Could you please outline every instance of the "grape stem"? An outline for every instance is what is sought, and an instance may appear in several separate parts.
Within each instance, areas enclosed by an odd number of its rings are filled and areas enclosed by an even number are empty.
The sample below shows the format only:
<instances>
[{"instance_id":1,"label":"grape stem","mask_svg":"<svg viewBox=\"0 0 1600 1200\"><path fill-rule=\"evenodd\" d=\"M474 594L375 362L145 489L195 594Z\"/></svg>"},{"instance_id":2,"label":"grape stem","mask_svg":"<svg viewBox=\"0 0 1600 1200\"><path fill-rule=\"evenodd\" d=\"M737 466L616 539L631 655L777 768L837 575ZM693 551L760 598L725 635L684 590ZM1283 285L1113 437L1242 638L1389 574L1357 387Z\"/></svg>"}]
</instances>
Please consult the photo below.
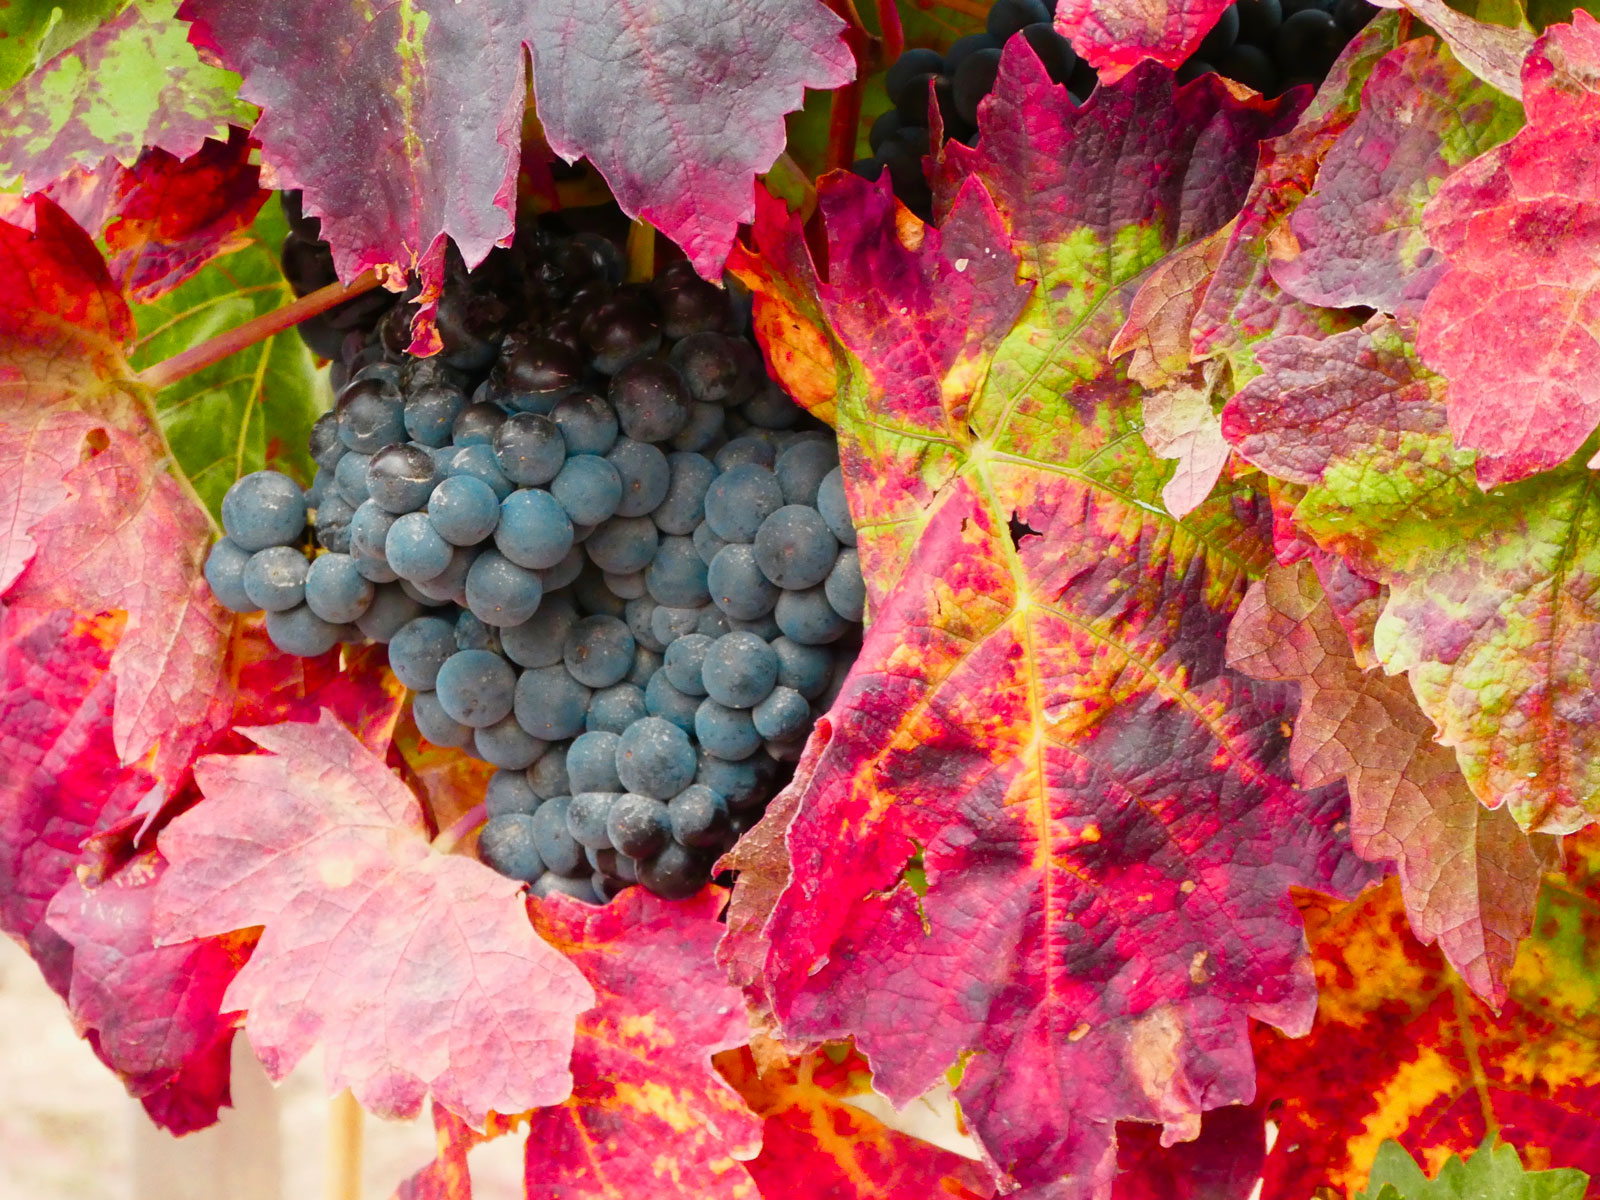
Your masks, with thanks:
<instances>
[{"instance_id":1,"label":"grape stem","mask_svg":"<svg viewBox=\"0 0 1600 1200\"><path fill-rule=\"evenodd\" d=\"M634 221L630 226L626 241L627 277L628 282L641 282L650 280L655 275L655 231L648 222L641 219Z\"/></svg>"},{"instance_id":2,"label":"grape stem","mask_svg":"<svg viewBox=\"0 0 1600 1200\"><path fill-rule=\"evenodd\" d=\"M457 845L484 823L486 819L485 805L481 803L470 809L437 836L430 845L437 853L451 853Z\"/></svg>"},{"instance_id":3,"label":"grape stem","mask_svg":"<svg viewBox=\"0 0 1600 1200\"><path fill-rule=\"evenodd\" d=\"M206 368L233 354L267 339L346 300L375 288L380 283L376 271L369 269L349 284L334 283L313 292L289 304L250 320L177 355L154 364L135 376L139 382L157 390Z\"/></svg>"}]
</instances>

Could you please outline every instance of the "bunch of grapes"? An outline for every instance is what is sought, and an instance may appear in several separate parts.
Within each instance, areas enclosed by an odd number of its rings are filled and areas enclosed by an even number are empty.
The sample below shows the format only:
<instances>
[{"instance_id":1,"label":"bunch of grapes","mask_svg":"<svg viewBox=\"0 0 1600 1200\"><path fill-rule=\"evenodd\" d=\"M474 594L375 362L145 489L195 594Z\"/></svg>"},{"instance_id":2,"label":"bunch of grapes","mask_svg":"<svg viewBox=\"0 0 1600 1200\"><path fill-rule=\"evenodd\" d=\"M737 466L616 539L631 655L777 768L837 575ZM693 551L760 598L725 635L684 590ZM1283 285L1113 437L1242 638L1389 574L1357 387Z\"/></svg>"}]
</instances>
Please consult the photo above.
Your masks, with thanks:
<instances>
[{"instance_id":1,"label":"bunch of grapes","mask_svg":"<svg viewBox=\"0 0 1600 1200\"><path fill-rule=\"evenodd\" d=\"M219 601L233 611L265 611L267 633L282 651L310 656L359 639L386 643L391 669L414 694L413 719L429 742L467 748L494 767L478 853L493 868L532 887L600 903L635 882L667 898L692 894L709 878L713 862L758 818L859 649L864 589L833 436L769 380L739 304L678 262L647 284L623 284L616 244L593 234L558 236L538 227L470 276L458 270L439 309L443 353L423 360L404 353L410 306L395 305L371 329L343 331L336 409L316 422L310 446L318 471L309 490L271 470L245 476L228 491L205 575Z\"/></svg>"},{"instance_id":2,"label":"bunch of grapes","mask_svg":"<svg viewBox=\"0 0 1600 1200\"><path fill-rule=\"evenodd\" d=\"M893 106L874 122L868 136L872 154L853 163L853 172L874 181L887 171L898 200L924 220L931 219L931 193L924 171L924 158L930 153L929 88L938 107L945 137L976 145L978 104L995 86L1002 47L1013 36L1025 37L1055 83L1066 86L1074 101L1082 105L1098 82L1097 74L1053 28L1056 0L997 0L987 15L986 32L960 38L943 55L926 48L907 49L885 73L885 91ZM1216 73L1274 97L1299 84L1319 86L1344 46L1377 14L1369 0L1241 0L1226 9L1198 49L1176 72L1181 84L1207 73Z\"/></svg>"},{"instance_id":3,"label":"bunch of grapes","mask_svg":"<svg viewBox=\"0 0 1600 1200\"><path fill-rule=\"evenodd\" d=\"M929 87L940 112L944 136L971 145L977 143L977 104L994 89L1003 45L1014 36L1025 36L1055 82L1066 86L1080 104L1094 88L1098 75L1053 28L1056 0L997 0L987 15L985 32L960 38L943 54L927 48L907 49L885 73L885 90L893 106L875 121L868 135L872 155L853 164L852 171L874 181L887 169L897 197L926 220L931 209L931 197L921 161L930 151L929 116Z\"/></svg>"},{"instance_id":4,"label":"bunch of grapes","mask_svg":"<svg viewBox=\"0 0 1600 1200\"><path fill-rule=\"evenodd\" d=\"M1178 69L1178 81L1185 82L1212 71L1269 96L1276 96L1298 85L1319 86L1345 45L1372 20L1378 10L1366 0L1242 0L1228 7L1191 57Z\"/></svg>"}]
</instances>

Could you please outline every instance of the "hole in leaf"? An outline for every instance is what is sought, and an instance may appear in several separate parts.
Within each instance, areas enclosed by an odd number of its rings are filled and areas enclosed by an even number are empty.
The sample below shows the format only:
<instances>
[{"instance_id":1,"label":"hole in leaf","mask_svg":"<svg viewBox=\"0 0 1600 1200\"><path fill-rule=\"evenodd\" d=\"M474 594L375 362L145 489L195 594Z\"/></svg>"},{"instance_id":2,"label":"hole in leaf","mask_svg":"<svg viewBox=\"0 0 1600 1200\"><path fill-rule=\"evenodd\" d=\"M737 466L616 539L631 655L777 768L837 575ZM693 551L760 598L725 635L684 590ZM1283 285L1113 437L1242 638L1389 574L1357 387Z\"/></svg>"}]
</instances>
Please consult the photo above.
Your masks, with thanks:
<instances>
[{"instance_id":1,"label":"hole in leaf","mask_svg":"<svg viewBox=\"0 0 1600 1200\"><path fill-rule=\"evenodd\" d=\"M1008 532L1014 548L1020 549L1023 538L1031 536L1041 536L1039 531L1031 527L1014 512L1008 522Z\"/></svg>"}]
</instances>

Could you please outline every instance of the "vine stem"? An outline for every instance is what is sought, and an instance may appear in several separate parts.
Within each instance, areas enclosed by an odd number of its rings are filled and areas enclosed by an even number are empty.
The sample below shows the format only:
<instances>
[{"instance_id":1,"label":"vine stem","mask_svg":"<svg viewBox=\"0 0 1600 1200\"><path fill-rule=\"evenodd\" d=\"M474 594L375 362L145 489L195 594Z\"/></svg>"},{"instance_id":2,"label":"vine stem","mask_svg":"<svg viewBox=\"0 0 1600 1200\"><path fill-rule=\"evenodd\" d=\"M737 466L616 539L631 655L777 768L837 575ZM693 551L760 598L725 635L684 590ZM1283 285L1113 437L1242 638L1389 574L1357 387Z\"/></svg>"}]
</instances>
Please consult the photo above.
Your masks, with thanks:
<instances>
[{"instance_id":1,"label":"vine stem","mask_svg":"<svg viewBox=\"0 0 1600 1200\"><path fill-rule=\"evenodd\" d=\"M431 844L434 851L441 853L449 853L466 837L484 823L487 814L484 803L479 803L465 813L447 828L441 831Z\"/></svg>"},{"instance_id":2,"label":"vine stem","mask_svg":"<svg viewBox=\"0 0 1600 1200\"><path fill-rule=\"evenodd\" d=\"M641 219L633 222L629 229L626 242L627 278L629 282L641 282L650 280L655 274L655 230L648 222Z\"/></svg>"},{"instance_id":3,"label":"vine stem","mask_svg":"<svg viewBox=\"0 0 1600 1200\"><path fill-rule=\"evenodd\" d=\"M375 270L368 270L349 284L331 284L271 312L263 314L179 354L150 366L135 377L137 381L153 389L159 389L204 369L231 355L378 286L379 278Z\"/></svg>"},{"instance_id":4,"label":"vine stem","mask_svg":"<svg viewBox=\"0 0 1600 1200\"><path fill-rule=\"evenodd\" d=\"M363 1125L364 1113L350 1090L346 1089L332 1098L329 1105L328 1154L325 1192L326 1200L361 1200L362 1192Z\"/></svg>"}]
</instances>

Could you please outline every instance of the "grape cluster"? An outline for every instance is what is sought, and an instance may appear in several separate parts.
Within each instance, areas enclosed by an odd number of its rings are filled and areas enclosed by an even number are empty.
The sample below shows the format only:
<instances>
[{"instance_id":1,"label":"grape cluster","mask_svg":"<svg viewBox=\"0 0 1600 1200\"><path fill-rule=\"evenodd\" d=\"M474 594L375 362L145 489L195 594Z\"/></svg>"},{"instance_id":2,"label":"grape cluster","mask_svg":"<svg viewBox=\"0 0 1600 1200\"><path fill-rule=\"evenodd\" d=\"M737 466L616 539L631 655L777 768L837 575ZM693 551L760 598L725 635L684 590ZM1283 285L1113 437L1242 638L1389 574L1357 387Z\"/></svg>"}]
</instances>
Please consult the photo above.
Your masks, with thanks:
<instances>
[{"instance_id":1,"label":"grape cluster","mask_svg":"<svg viewBox=\"0 0 1600 1200\"><path fill-rule=\"evenodd\" d=\"M868 134L872 155L854 162L852 171L874 181L888 170L898 199L926 220L931 210L931 196L921 163L930 150L929 88L938 107L945 137L971 145L977 143L977 104L994 89L1003 45L1013 36L1025 36L1055 82L1066 86L1080 104L1094 88L1098 77L1092 66L1078 58L1069 42L1052 27L1057 0L997 0L987 15L985 31L958 39L944 54L925 48L908 48L885 73L885 90L893 106L875 121Z\"/></svg>"},{"instance_id":2,"label":"grape cluster","mask_svg":"<svg viewBox=\"0 0 1600 1200\"><path fill-rule=\"evenodd\" d=\"M1303 83L1318 87L1345 46L1378 12L1367 0L1240 0L1228 7L1194 53L1177 71L1180 84L1212 71L1269 96L1275 96Z\"/></svg>"},{"instance_id":3,"label":"grape cluster","mask_svg":"<svg viewBox=\"0 0 1600 1200\"><path fill-rule=\"evenodd\" d=\"M534 232L516 267L508 302L504 259L452 282L439 311L443 353L423 360L403 353L408 305L395 305L371 330L344 332L336 408L314 425L310 448L318 470L309 490L271 470L245 476L228 491L205 575L220 603L236 611L265 610L268 635L284 652L313 656L362 638L387 644L390 668L414 694L414 721L431 743L464 747L494 766L478 850L486 864L544 894L559 891L598 903L634 882L668 898L690 895L706 881L716 857L758 818L823 708L831 702L858 648L864 589L833 436L769 380L736 301L677 262L648 284L621 284L617 246L590 233L559 237Z\"/></svg>"}]
</instances>

